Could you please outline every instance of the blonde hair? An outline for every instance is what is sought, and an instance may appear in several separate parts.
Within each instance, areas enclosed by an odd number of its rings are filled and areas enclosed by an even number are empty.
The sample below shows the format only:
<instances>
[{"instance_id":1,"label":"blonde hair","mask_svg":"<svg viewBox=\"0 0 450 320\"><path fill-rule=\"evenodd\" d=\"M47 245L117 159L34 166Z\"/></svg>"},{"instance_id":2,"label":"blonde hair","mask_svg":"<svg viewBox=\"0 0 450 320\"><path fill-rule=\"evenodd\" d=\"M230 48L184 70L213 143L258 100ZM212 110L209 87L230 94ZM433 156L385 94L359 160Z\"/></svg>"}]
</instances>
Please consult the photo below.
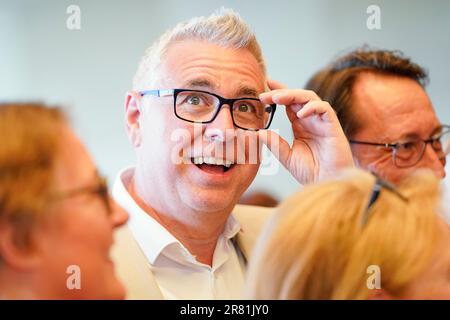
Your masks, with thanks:
<instances>
[{"instance_id":1,"label":"blonde hair","mask_svg":"<svg viewBox=\"0 0 450 320\"><path fill-rule=\"evenodd\" d=\"M47 203L49 194L52 190L53 169L54 161L60 147L61 126L67 122L61 109L47 107L41 104L31 103L17 104L9 103L0 105L0 135L2 139L0 150L0 223L5 222L11 223L17 226L19 236L16 240L22 244L27 244L29 229L44 210Z\"/></svg>"},{"instance_id":2,"label":"blonde hair","mask_svg":"<svg viewBox=\"0 0 450 320\"><path fill-rule=\"evenodd\" d=\"M378 198L368 212L366 209L376 180L371 174L357 170L353 170L340 179L308 187L291 198L283 205L263 233L249 267L247 287L247 297L254 299L367 299L371 291L366 284L370 275L367 268L374 265L381 269L381 288L390 294L399 297L403 295L410 282L426 268L436 250L436 241L441 234L439 227L439 206L440 192L438 179L431 173L421 173L413 176L398 187L398 192L407 198L407 202L395 193L383 188ZM367 224L362 224L363 214L369 213Z\"/></svg>"},{"instance_id":3,"label":"blonde hair","mask_svg":"<svg viewBox=\"0 0 450 320\"><path fill-rule=\"evenodd\" d=\"M218 45L225 48L242 49L246 49L255 57L265 74L266 70L260 47L253 32L239 15L231 9L226 9L222 8L207 17L195 17L186 22L179 23L173 28L168 30L155 41L146 51L141 60L133 80L133 90L141 90L155 85L157 69L169 47L173 42L187 40L196 40Z\"/></svg>"}]
</instances>

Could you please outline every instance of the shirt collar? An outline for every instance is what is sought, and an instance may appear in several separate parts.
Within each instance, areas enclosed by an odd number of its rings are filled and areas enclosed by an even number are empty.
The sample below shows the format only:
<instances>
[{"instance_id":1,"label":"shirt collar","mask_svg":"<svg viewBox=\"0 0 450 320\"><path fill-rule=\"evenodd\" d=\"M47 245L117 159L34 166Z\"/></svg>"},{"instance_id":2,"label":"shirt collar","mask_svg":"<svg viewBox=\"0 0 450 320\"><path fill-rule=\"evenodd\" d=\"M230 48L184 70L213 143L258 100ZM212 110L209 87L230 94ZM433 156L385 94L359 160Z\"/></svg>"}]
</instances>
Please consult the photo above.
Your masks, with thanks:
<instances>
[{"instance_id":1,"label":"shirt collar","mask_svg":"<svg viewBox=\"0 0 450 320\"><path fill-rule=\"evenodd\" d=\"M126 168L117 175L112 192L114 198L119 205L129 213L128 226L133 234L141 249L151 264L153 264L157 258L166 247L177 244L183 248L185 247L169 232L163 227L153 218L149 215L137 204L129 193L126 187L131 181L134 172L134 168Z\"/></svg>"},{"instance_id":2,"label":"shirt collar","mask_svg":"<svg viewBox=\"0 0 450 320\"><path fill-rule=\"evenodd\" d=\"M239 232L241 230L241 226L237 219L231 214L228 219L224 230L222 234L223 237L227 240L234 238Z\"/></svg>"},{"instance_id":3,"label":"shirt collar","mask_svg":"<svg viewBox=\"0 0 450 320\"><path fill-rule=\"evenodd\" d=\"M134 168L130 167L124 169L118 173L114 183L112 193L115 200L120 206L128 212L129 216L127 224L134 236L144 254L151 264L154 264L159 255L166 249L170 251L170 256L173 256L174 249L178 251L185 257L192 257L189 252L178 239L177 239L166 229L162 226L153 218L142 209L135 201L129 193L126 186L130 183L134 173ZM231 214L228 219L221 237L225 240L229 240L235 237L241 229L241 226L237 219Z\"/></svg>"}]
</instances>

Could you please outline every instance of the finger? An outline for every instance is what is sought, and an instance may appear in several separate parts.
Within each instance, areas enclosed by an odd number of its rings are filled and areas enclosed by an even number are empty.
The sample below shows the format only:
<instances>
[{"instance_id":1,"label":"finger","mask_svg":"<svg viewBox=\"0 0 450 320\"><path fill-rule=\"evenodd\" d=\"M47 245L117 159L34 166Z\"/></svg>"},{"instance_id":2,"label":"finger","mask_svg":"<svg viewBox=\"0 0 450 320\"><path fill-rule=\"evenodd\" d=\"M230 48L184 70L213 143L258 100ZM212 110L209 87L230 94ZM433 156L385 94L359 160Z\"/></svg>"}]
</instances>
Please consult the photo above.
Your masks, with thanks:
<instances>
[{"instance_id":1,"label":"finger","mask_svg":"<svg viewBox=\"0 0 450 320\"><path fill-rule=\"evenodd\" d=\"M325 121L330 122L337 120L337 117L333 109L328 102L322 101L311 101L303 106L296 114L297 118L304 119L316 115L320 116L321 119Z\"/></svg>"},{"instance_id":2,"label":"finger","mask_svg":"<svg viewBox=\"0 0 450 320\"><path fill-rule=\"evenodd\" d=\"M305 104L311 101L316 100L320 100L316 93L310 90L296 89L277 89L268 92L262 93L259 97L262 102L268 104L275 103L280 105L284 105L288 106L294 104Z\"/></svg>"},{"instance_id":3,"label":"finger","mask_svg":"<svg viewBox=\"0 0 450 320\"><path fill-rule=\"evenodd\" d=\"M298 119L297 114L302 108L304 106L300 104L293 104L285 108L285 111L288 118L291 123L294 121Z\"/></svg>"},{"instance_id":4,"label":"finger","mask_svg":"<svg viewBox=\"0 0 450 320\"><path fill-rule=\"evenodd\" d=\"M268 79L267 82L267 84L270 90L282 89L286 89L287 87L286 85L282 84L282 83L272 79Z\"/></svg>"},{"instance_id":5,"label":"finger","mask_svg":"<svg viewBox=\"0 0 450 320\"><path fill-rule=\"evenodd\" d=\"M288 160L290 156L291 148L287 141L285 140L275 132L270 130L259 130L258 134L260 141L265 144L268 148L280 162L283 166L288 167Z\"/></svg>"}]
</instances>

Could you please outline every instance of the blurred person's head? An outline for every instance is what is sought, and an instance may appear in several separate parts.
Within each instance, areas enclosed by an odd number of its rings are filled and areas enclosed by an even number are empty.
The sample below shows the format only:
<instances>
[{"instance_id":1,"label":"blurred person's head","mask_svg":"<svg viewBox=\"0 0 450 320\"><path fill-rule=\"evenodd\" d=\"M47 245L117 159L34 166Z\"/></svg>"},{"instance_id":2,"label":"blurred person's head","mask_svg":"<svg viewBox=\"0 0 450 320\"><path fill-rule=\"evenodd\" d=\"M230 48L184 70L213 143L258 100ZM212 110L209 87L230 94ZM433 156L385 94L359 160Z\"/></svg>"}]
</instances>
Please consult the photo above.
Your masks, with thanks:
<instances>
[{"instance_id":1,"label":"blurred person's head","mask_svg":"<svg viewBox=\"0 0 450 320\"><path fill-rule=\"evenodd\" d=\"M258 95L265 90L265 68L260 48L253 33L242 19L232 10L222 10L208 17L198 17L177 25L159 37L146 52L140 63L133 82L133 90L127 95L126 104L127 131L137 157L135 180L137 191L144 201L155 209L161 211L179 212L180 207L197 212L211 212L232 209L254 178L259 167L259 160L252 164L236 163L235 152L226 149L231 145L235 149L237 125L253 125L245 119L252 119L256 108L251 100L234 103L226 102L218 113L199 115L200 110L205 110L219 102L215 94L227 99L250 98L258 100ZM197 92L174 92L173 89L197 90ZM249 158L249 150L245 148L245 157ZM155 90L168 90L168 94L164 91L155 94ZM200 124L195 121L207 121ZM183 160L178 162L174 158ZM148 90L153 90L151 95Z\"/></svg>"},{"instance_id":2,"label":"blurred person's head","mask_svg":"<svg viewBox=\"0 0 450 320\"><path fill-rule=\"evenodd\" d=\"M323 99L328 101L335 110L346 135L350 142L356 163L361 167L376 173L384 179L397 183L412 172L419 168L430 168L440 179L445 176L445 157L450 151L450 127L441 125L425 90L428 79L426 71L420 66L396 51L373 50L363 47L337 59L314 75L306 84L307 88L313 90ZM443 132L446 132L440 143L439 138Z\"/></svg>"},{"instance_id":3,"label":"blurred person's head","mask_svg":"<svg viewBox=\"0 0 450 320\"><path fill-rule=\"evenodd\" d=\"M0 134L2 141L0 148L0 298L13 299L114 299L124 298L124 289L114 274L114 267L109 257L109 251L113 241L113 229L123 224L127 218L126 213L118 207L109 196L106 184L99 176L95 166L85 148L70 128L62 109L46 107L40 104L10 104L0 104Z\"/></svg>"},{"instance_id":4,"label":"blurred person's head","mask_svg":"<svg viewBox=\"0 0 450 320\"><path fill-rule=\"evenodd\" d=\"M279 212L267 226L259 242L248 271L247 296L252 299L450 299L450 251L448 247L450 240L450 229L442 214L443 204L438 180L432 172L419 172L404 180L398 188L382 184L378 198L374 197L375 176L355 169L345 174L342 178L308 187L292 197L279 208Z\"/></svg>"}]
</instances>

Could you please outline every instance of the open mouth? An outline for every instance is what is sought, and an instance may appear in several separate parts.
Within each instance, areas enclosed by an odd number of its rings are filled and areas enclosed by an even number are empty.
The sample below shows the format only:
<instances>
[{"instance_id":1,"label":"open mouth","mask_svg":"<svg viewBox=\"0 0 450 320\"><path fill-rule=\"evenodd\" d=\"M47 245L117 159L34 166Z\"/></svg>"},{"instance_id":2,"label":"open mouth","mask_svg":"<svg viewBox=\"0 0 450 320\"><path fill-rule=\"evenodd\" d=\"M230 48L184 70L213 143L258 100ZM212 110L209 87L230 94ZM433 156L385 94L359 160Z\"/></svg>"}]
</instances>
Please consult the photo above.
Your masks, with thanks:
<instances>
[{"instance_id":1,"label":"open mouth","mask_svg":"<svg viewBox=\"0 0 450 320\"><path fill-rule=\"evenodd\" d=\"M227 172L233 168L235 164L231 161L218 158L210 157L193 157L195 158L191 158L191 162L197 166L200 170L210 173L215 174L222 174Z\"/></svg>"}]
</instances>

